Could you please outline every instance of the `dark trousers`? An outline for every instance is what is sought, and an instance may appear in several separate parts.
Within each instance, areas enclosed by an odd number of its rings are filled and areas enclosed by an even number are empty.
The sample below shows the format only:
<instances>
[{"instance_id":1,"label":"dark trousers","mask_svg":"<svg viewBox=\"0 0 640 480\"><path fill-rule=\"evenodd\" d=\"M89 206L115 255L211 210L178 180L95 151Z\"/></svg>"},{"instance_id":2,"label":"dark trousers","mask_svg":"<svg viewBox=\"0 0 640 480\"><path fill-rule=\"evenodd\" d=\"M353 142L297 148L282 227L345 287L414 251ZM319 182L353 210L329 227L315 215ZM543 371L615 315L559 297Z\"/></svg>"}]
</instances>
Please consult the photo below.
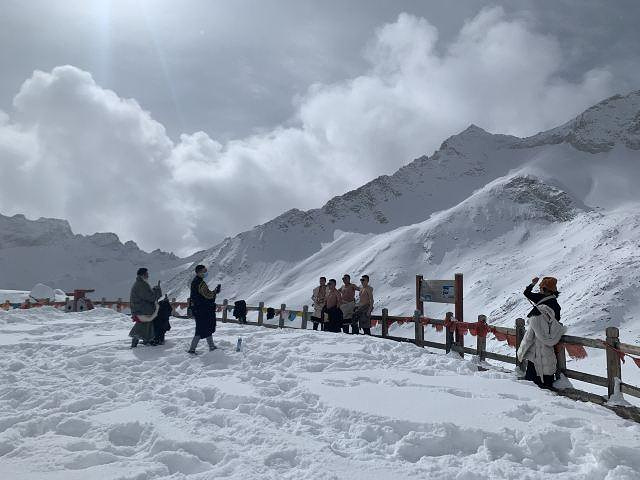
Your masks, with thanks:
<instances>
[{"instance_id":1,"label":"dark trousers","mask_svg":"<svg viewBox=\"0 0 640 480\"><path fill-rule=\"evenodd\" d=\"M320 325L321 330L324 331L325 329L324 323L322 323L320 318L316 317L311 317L311 319L313 323L313 330L318 330L318 326Z\"/></svg>"},{"instance_id":2,"label":"dark trousers","mask_svg":"<svg viewBox=\"0 0 640 480\"><path fill-rule=\"evenodd\" d=\"M364 335L371 335L371 329L369 328L365 328L363 327L362 329L364 333Z\"/></svg>"},{"instance_id":3,"label":"dark trousers","mask_svg":"<svg viewBox=\"0 0 640 480\"><path fill-rule=\"evenodd\" d=\"M348 334L359 334L359 330L358 326L354 324L349 323L347 324L343 324L342 328L342 332ZM351 326L351 332L349 331Z\"/></svg>"},{"instance_id":4,"label":"dark trousers","mask_svg":"<svg viewBox=\"0 0 640 480\"><path fill-rule=\"evenodd\" d=\"M532 381L541 388L553 389L554 375L543 375L543 379L541 380L537 373L533 362L527 360L527 367L524 379L527 380Z\"/></svg>"}]
</instances>

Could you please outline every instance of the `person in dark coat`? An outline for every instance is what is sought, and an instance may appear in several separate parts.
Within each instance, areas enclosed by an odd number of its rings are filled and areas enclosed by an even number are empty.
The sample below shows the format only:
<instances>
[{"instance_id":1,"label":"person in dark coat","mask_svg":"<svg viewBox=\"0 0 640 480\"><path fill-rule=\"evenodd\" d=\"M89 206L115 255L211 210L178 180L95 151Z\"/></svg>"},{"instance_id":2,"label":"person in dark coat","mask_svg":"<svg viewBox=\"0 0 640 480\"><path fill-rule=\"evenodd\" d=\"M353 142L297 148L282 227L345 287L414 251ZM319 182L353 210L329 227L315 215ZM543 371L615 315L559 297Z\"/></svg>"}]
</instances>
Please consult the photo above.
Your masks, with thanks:
<instances>
[{"instance_id":1,"label":"person in dark coat","mask_svg":"<svg viewBox=\"0 0 640 480\"><path fill-rule=\"evenodd\" d=\"M190 346L188 353L195 354L195 350L201 338L205 338L209 346L210 351L216 349L212 336L216 329L216 295L220 292L221 288L219 284L212 292L205 281L208 273L205 265L197 265L195 269L195 276L191 283L190 290L190 305L196 324L195 334Z\"/></svg>"},{"instance_id":2,"label":"person in dark coat","mask_svg":"<svg viewBox=\"0 0 640 480\"><path fill-rule=\"evenodd\" d=\"M140 340L153 346L156 345L153 324L153 320L156 316L158 311L158 306L157 301L161 296L160 282L152 288L148 282L149 274L147 268L142 267L138 269L136 279L130 293L130 307L132 319L135 323L129 334L132 339L131 344L131 348L136 348Z\"/></svg>"},{"instance_id":3,"label":"person in dark coat","mask_svg":"<svg viewBox=\"0 0 640 480\"><path fill-rule=\"evenodd\" d=\"M173 310L170 302L166 294L165 297L162 301L158 302L158 312L156 316L153 320L153 324L156 344L163 345L165 341L165 333L171 329L171 326L169 320Z\"/></svg>"}]
</instances>

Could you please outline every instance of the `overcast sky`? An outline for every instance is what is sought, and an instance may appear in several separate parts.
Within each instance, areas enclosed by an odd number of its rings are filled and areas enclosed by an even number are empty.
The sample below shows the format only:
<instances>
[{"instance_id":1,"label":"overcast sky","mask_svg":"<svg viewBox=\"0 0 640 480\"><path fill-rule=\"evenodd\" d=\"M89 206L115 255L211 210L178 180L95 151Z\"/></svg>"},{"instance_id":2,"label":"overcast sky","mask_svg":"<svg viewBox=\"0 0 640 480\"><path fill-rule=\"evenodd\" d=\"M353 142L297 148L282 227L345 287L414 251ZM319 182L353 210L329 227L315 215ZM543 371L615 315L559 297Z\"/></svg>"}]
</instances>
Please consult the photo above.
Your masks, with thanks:
<instances>
[{"instance_id":1,"label":"overcast sky","mask_svg":"<svg viewBox=\"0 0 640 480\"><path fill-rule=\"evenodd\" d=\"M2 1L0 11L0 214L67 218L76 232L112 231L149 249L159 248L186 253L263 222L290 208L310 209L381 174L391 173L414 157L431 153L445 138L474 123L490 131L525 136L560 124L604 97L640 89L640 4L635 0L613 2L576 0L486 2L473 0L439 1L305 1L301 0L163 1Z\"/></svg>"}]
</instances>

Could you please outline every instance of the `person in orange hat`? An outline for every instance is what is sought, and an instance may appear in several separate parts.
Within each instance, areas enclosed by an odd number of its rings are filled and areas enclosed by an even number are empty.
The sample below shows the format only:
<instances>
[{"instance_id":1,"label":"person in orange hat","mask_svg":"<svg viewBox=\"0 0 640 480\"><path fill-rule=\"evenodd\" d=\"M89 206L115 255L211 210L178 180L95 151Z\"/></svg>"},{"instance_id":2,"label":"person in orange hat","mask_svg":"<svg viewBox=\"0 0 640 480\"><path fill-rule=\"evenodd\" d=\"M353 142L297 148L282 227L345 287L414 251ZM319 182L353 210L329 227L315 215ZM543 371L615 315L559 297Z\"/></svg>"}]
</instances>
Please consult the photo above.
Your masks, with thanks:
<instances>
[{"instance_id":1,"label":"person in orange hat","mask_svg":"<svg viewBox=\"0 0 640 480\"><path fill-rule=\"evenodd\" d=\"M557 279L553 277L544 277L539 284L539 292L533 292L533 288L540 280L536 276L524 292L525 297L534 305L528 316L528 326L517 352L517 356L520 361L527 360L525 379L532 381L542 388L553 389L553 382L557 367L557 361L554 348L567 329L559 322L561 309L558 303Z\"/></svg>"},{"instance_id":2,"label":"person in orange hat","mask_svg":"<svg viewBox=\"0 0 640 480\"><path fill-rule=\"evenodd\" d=\"M541 314L535 306L539 303L543 303L549 306L554 312L556 320L560 322L561 314L561 308L557 300L560 294L557 289L557 279L553 277L543 277L540 282L539 277L532 278L531 284L526 287L524 293L525 296L534 306L527 316L528 317ZM534 287L539 281L539 292L534 292L532 291Z\"/></svg>"}]
</instances>

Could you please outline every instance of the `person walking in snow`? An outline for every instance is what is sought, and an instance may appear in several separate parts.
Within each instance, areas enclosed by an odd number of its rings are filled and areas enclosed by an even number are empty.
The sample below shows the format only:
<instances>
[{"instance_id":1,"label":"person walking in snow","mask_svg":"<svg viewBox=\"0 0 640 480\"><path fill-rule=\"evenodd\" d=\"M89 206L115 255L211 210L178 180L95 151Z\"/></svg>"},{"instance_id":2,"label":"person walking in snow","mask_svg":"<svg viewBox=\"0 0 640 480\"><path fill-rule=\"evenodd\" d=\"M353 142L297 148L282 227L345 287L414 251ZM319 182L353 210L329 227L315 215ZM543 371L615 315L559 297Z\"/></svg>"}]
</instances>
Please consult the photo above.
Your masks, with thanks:
<instances>
[{"instance_id":1,"label":"person walking in snow","mask_svg":"<svg viewBox=\"0 0 640 480\"><path fill-rule=\"evenodd\" d=\"M324 323L322 319L326 301L326 293L327 289L326 284L326 277L320 277L319 282L319 286L315 287L312 293L312 303L314 310L311 319L313 323L313 330L317 330L319 324L322 330L326 329Z\"/></svg>"},{"instance_id":2,"label":"person walking in snow","mask_svg":"<svg viewBox=\"0 0 640 480\"><path fill-rule=\"evenodd\" d=\"M542 388L553 388L553 382L557 367L557 361L554 347L558 344L566 329L560 322L560 306L557 301L559 294L557 290L557 279L553 277L544 277L539 285L539 292L533 292L533 287L538 283L539 278L535 277L525 290L524 294L534 306L528 315L528 327L517 352L518 361L527 360L525 379L532 381Z\"/></svg>"},{"instance_id":3,"label":"person walking in snow","mask_svg":"<svg viewBox=\"0 0 640 480\"><path fill-rule=\"evenodd\" d=\"M160 282L152 288L148 282L149 274L147 268L142 267L137 270L136 279L130 291L130 307L132 319L135 323L129 334L131 338L131 348L136 348L140 340L153 346L156 345L153 321L158 312L158 305L157 301L162 295L160 286Z\"/></svg>"},{"instance_id":4,"label":"person walking in snow","mask_svg":"<svg viewBox=\"0 0 640 480\"><path fill-rule=\"evenodd\" d=\"M371 335L371 313L373 309L374 302L373 293L373 289L369 284L369 275L362 275L361 280L361 286L359 289L360 292L354 315L355 320L357 317L358 327L358 334L361 327L364 334Z\"/></svg>"},{"instance_id":5,"label":"person walking in snow","mask_svg":"<svg viewBox=\"0 0 640 480\"><path fill-rule=\"evenodd\" d=\"M205 279L208 275L207 268L203 265L197 265L195 268L195 276L190 285L190 307L196 323L195 334L192 340L188 353L192 354L196 354L196 348L201 338L205 338L211 351L216 349L212 336L216 329L216 295L220 292L221 288L219 284L213 291L209 289Z\"/></svg>"},{"instance_id":6,"label":"person walking in snow","mask_svg":"<svg viewBox=\"0 0 640 480\"><path fill-rule=\"evenodd\" d=\"M360 288L350 282L350 275L346 274L342 277L343 285L339 290L342 298L342 304L340 307L342 312L343 320L342 331L348 334L350 325L352 329L351 333L354 334L359 333L359 329L357 325L352 323L352 319L355 308L355 292Z\"/></svg>"},{"instance_id":7,"label":"person walking in snow","mask_svg":"<svg viewBox=\"0 0 640 480\"><path fill-rule=\"evenodd\" d=\"M326 297L326 312L328 319L326 330L335 333L340 332L342 324L342 312L340 308L342 301L340 292L336 288L336 279L329 279Z\"/></svg>"}]
</instances>

